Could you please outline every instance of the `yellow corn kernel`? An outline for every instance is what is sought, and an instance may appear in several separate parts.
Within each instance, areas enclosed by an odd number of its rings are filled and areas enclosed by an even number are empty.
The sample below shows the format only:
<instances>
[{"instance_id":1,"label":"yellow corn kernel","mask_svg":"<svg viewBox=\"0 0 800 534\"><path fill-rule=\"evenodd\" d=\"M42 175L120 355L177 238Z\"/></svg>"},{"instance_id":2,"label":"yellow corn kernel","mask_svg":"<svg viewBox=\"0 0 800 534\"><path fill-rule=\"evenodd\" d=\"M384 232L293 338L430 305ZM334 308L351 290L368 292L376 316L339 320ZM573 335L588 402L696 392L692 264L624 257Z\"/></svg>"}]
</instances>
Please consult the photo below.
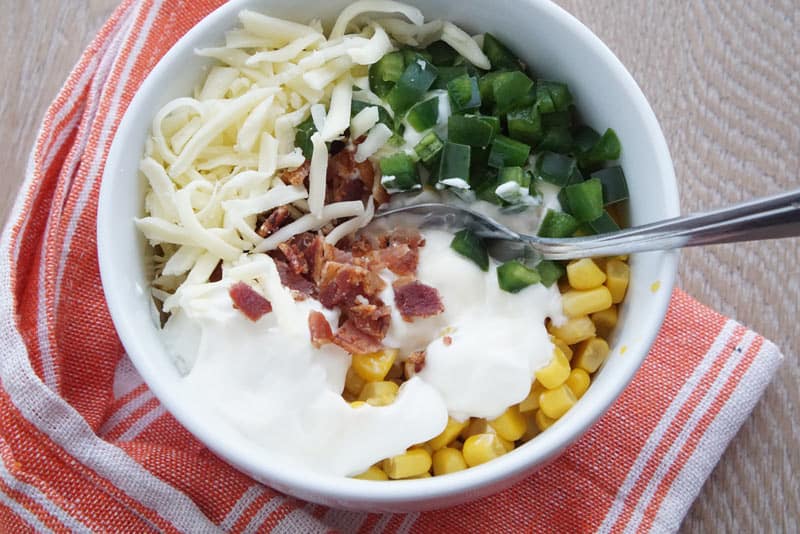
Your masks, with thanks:
<instances>
[{"instance_id":1,"label":"yellow corn kernel","mask_svg":"<svg viewBox=\"0 0 800 534\"><path fill-rule=\"evenodd\" d=\"M417 479L430 478L432 477L431 473L426 471L426 472L420 474L415 476L405 478L408 480L413 479Z\"/></svg>"},{"instance_id":2,"label":"yellow corn kernel","mask_svg":"<svg viewBox=\"0 0 800 534\"><path fill-rule=\"evenodd\" d=\"M486 433L470 436L464 443L462 453L466 464L471 467L482 464L488 461L503 455L508 452L496 434Z\"/></svg>"},{"instance_id":3,"label":"yellow corn kernel","mask_svg":"<svg viewBox=\"0 0 800 534\"><path fill-rule=\"evenodd\" d=\"M495 433L494 429L489 425L487 420L482 418L473 418L468 421L467 425L460 433L460 437L465 440L474 435L484 433Z\"/></svg>"},{"instance_id":4,"label":"yellow corn kernel","mask_svg":"<svg viewBox=\"0 0 800 534\"><path fill-rule=\"evenodd\" d=\"M543 413L541 409L536 411L534 416L536 425L540 431L544 431L555 423L556 420L549 417Z\"/></svg>"},{"instance_id":5,"label":"yellow corn kernel","mask_svg":"<svg viewBox=\"0 0 800 534\"><path fill-rule=\"evenodd\" d=\"M570 388L577 399L580 399L587 390L591 381L589 374L584 369L575 367L577 368L572 369L569 376L566 381L566 385Z\"/></svg>"},{"instance_id":6,"label":"yellow corn kernel","mask_svg":"<svg viewBox=\"0 0 800 534\"><path fill-rule=\"evenodd\" d=\"M519 411L523 413L527 412L531 412L539 408L539 395L546 389L541 384L541 383L535 380L532 385L528 397L519 403Z\"/></svg>"},{"instance_id":7,"label":"yellow corn kernel","mask_svg":"<svg viewBox=\"0 0 800 534\"><path fill-rule=\"evenodd\" d=\"M456 439L448 445L449 448L453 448L459 450L460 452L463 448L463 441L460 439Z\"/></svg>"},{"instance_id":8,"label":"yellow corn kernel","mask_svg":"<svg viewBox=\"0 0 800 534\"><path fill-rule=\"evenodd\" d=\"M383 471L392 479L403 479L413 477L428 472L432 464L432 460L430 455L426 450L419 448L409 450L405 453L385 459L382 464Z\"/></svg>"},{"instance_id":9,"label":"yellow corn kernel","mask_svg":"<svg viewBox=\"0 0 800 534\"><path fill-rule=\"evenodd\" d=\"M503 446L505 448L506 452L510 452L511 451L515 448L515 446L514 442L505 439L498 435L497 434L497 438Z\"/></svg>"},{"instance_id":10,"label":"yellow corn kernel","mask_svg":"<svg viewBox=\"0 0 800 534\"><path fill-rule=\"evenodd\" d=\"M364 401L373 406L383 406L393 403L399 390L399 386L393 382L387 381L382 381L378 382L369 382L364 386L358 400Z\"/></svg>"},{"instance_id":11,"label":"yellow corn kernel","mask_svg":"<svg viewBox=\"0 0 800 534\"><path fill-rule=\"evenodd\" d=\"M357 374L367 382L383 381L392 366L398 353L397 349L386 349L377 352L365 354L354 354L352 357L352 367Z\"/></svg>"},{"instance_id":12,"label":"yellow corn kernel","mask_svg":"<svg viewBox=\"0 0 800 534\"><path fill-rule=\"evenodd\" d=\"M526 442L532 439L538 435L540 431L536 422L535 412L532 411L523 413L523 417L525 418L526 422L526 431L520 440Z\"/></svg>"},{"instance_id":13,"label":"yellow corn kernel","mask_svg":"<svg viewBox=\"0 0 800 534\"><path fill-rule=\"evenodd\" d=\"M570 388L565 383L556 388L548 390L542 393L540 397L540 411L545 415L553 419L558 419L568 411L575 403L577 399Z\"/></svg>"},{"instance_id":14,"label":"yellow corn kernel","mask_svg":"<svg viewBox=\"0 0 800 534\"><path fill-rule=\"evenodd\" d=\"M420 449L425 450L431 456L434 452L433 448L427 443L422 443L420 444L416 444L409 448L409 450Z\"/></svg>"},{"instance_id":15,"label":"yellow corn kernel","mask_svg":"<svg viewBox=\"0 0 800 534\"><path fill-rule=\"evenodd\" d=\"M593 289L585 290L572 290L568 291L562 295L562 308L566 316L574 318L586 315L607 309L612 305L612 298L609 289L605 286L600 286Z\"/></svg>"},{"instance_id":16,"label":"yellow corn kernel","mask_svg":"<svg viewBox=\"0 0 800 534\"><path fill-rule=\"evenodd\" d=\"M364 480L388 480L388 476L384 471L379 468L375 466L371 466L369 469L364 472L354 476L353 478Z\"/></svg>"},{"instance_id":17,"label":"yellow corn kernel","mask_svg":"<svg viewBox=\"0 0 800 534\"><path fill-rule=\"evenodd\" d=\"M612 329L616 326L618 319L618 312L616 304L612 306L606 310L605 310L591 314L591 318L595 325L598 335L604 337L608 337Z\"/></svg>"},{"instance_id":18,"label":"yellow corn kernel","mask_svg":"<svg viewBox=\"0 0 800 534\"><path fill-rule=\"evenodd\" d=\"M566 268L567 276L571 287L580 290L586 290L598 287L604 283L606 279L606 275L591 258L584 258L583 259L575 260L569 263Z\"/></svg>"},{"instance_id":19,"label":"yellow corn kernel","mask_svg":"<svg viewBox=\"0 0 800 534\"><path fill-rule=\"evenodd\" d=\"M573 355L572 349L562 340L550 334L550 339L553 344L560 349L567 359L567 360L571 360Z\"/></svg>"},{"instance_id":20,"label":"yellow corn kernel","mask_svg":"<svg viewBox=\"0 0 800 534\"><path fill-rule=\"evenodd\" d=\"M520 411L518 406L511 406L501 415L497 418L489 422L490 425L500 437L511 442L518 440L524 434L526 427L525 419L521 416Z\"/></svg>"},{"instance_id":21,"label":"yellow corn kernel","mask_svg":"<svg viewBox=\"0 0 800 534\"><path fill-rule=\"evenodd\" d=\"M452 418L448 418L447 424L444 430L437 436L428 441L428 444L434 451L445 447L451 443L459 434L463 430L469 425L469 419L462 422L460 422Z\"/></svg>"},{"instance_id":22,"label":"yellow corn kernel","mask_svg":"<svg viewBox=\"0 0 800 534\"><path fill-rule=\"evenodd\" d=\"M584 340L595 336L596 330L595 325L588 316L569 318L565 323L557 327L551 324L549 332L570 346Z\"/></svg>"},{"instance_id":23,"label":"yellow corn kernel","mask_svg":"<svg viewBox=\"0 0 800 534\"><path fill-rule=\"evenodd\" d=\"M435 451L432 459L433 471L434 475L438 476L463 470L468 467L461 451L453 448L445 447Z\"/></svg>"},{"instance_id":24,"label":"yellow corn kernel","mask_svg":"<svg viewBox=\"0 0 800 534\"><path fill-rule=\"evenodd\" d=\"M603 339L598 337L594 337L580 343L576 349L573 364L577 367L583 369L588 373L594 373L604 361L608 355L610 350L608 343Z\"/></svg>"},{"instance_id":25,"label":"yellow corn kernel","mask_svg":"<svg viewBox=\"0 0 800 534\"><path fill-rule=\"evenodd\" d=\"M540 369L535 372L536 380L542 384L546 389L552 389L558 386L564 382L569 374L570 368L570 364L561 350L555 347L553 353L553 357L550 363L545 367Z\"/></svg>"},{"instance_id":26,"label":"yellow corn kernel","mask_svg":"<svg viewBox=\"0 0 800 534\"><path fill-rule=\"evenodd\" d=\"M622 302L625 296L629 282L630 274L630 268L625 262L618 259L612 259L607 262L606 267L606 273L607 277L606 284L612 296L612 302L616 304Z\"/></svg>"},{"instance_id":27,"label":"yellow corn kernel","mask_svg":"<svg viewBox=\"0 0 800 534\"><path fill-rule=\"evenodd\" d=\"M348 370L346 375L345 382L345 391L356 397L359 396L366 382L363 378L356 373L352 366Z\"/></svg>"},{"instance_id":28,"label":"yellow corn kernel","mask_svg":"<svg viewBox=\"0 0 800 534\"><path fill-rule=\"evenodd\" d=\"M360 408L368 405L366 402L362 401L354 401L349 403L352 408Z\"/></svg>"}]
</instances>

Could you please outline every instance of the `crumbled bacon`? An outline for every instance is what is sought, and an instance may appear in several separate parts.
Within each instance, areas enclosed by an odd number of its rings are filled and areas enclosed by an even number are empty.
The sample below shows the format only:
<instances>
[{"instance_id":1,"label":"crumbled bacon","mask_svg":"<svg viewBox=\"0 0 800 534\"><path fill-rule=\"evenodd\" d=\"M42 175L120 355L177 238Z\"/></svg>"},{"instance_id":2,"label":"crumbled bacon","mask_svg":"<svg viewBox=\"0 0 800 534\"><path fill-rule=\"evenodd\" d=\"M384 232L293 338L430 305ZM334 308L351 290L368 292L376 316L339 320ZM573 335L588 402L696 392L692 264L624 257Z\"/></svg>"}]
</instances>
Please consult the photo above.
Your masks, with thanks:
<instances>
[{"instance_id":1,"label":"crumbled bacon","mask_svg":"<svg viewBox=\"0 0 800 534\"><path fill-rule=\"evenodd\" d=\"M417 373L421 371L424 367L426 355L426 351L423 350L413 352L406 358L406 362L407 362L413 365L414 372Z\"/></svg>"},{"instance_id":2,"label":"crumbled bacon","mask_svg":"<svg viewBox=\"0 0 800 534\"><path fill-rule=\"evenodd\" d=\"M312 345L316 348L319 348L323 345L333 342L334 338L330 325L324 315L318 311L310 311L308 318L308 323Z\"/></svg>"},{"instance_id":3,"label":"crumbled bacon","mask_svg":"<svg viewBox=\"0 0 800 534\"><path fill-rule=\"evenodd\" d=\"M326 202L333 202L360 200L366 201L372 192L374 183L374 169L371 162L367 161L359 163L355 162L353 149L349 147L330 157L327 170L327 179Z\"/></svg>"},{"instance_id":4,"label":"crumbled bacon","mask_svg":"<svg viewBox=\"0 0 800 534\"><path fill-rule=\"evenodd\" d=\"M266 238L289 222L291 221L291 214L286 206L281 206L271 211L257 226L256 233L260 236Z\"/></svg>"},{"instance_id":5,"label":"crumbled bacon","mask_svg":"<svg viewBox=\"0 0 800 534\"><path fill-rule=\"evenodd\" d=\"M380 277L366 269L352 264L348 264L332 261L328 261L323 267L319 291L319 300L326 308L333 308L339 306L349 307L355 303L357 295L372 297L378 294L385 287L385 283Z\"/></svg>"},{"instance_id":6,"label":"crumbled bacon","mask_svg":"<svg viewBox=\"0 0 800 534\"><path fill-rule=\"evenodd\" d=\"M244 282L238 282L229 288L229 294L232 300L234 308L238 309L249 319L254 322L258 320L264 315L272 311L271 303L264 297Z\"/></svg>"},{"instance_id":7,"label":"crumbled bacon","mask_svg":"<svg viewBox=\"0 0 800 534\"><path fill-rule=\"evenodd\" d=\"M217 264L212 272L209 277L209 282L219 282L222 278L222 261L220 260Z\"/></svg>"},{"instance_id":8,"label":"crumbled bacon","mask_svg":"<svg viewBox=\"0 0 800 534\"><path fill-rule=\"evenodd\" d=\"M436 315L444 311L444 307L439 294L435 288L416 281L399 285L396 281L393 285L395 297L395 303L401 315L404 320L410 322L417 317L428 317Z\"/></svg>"},{"instance_id":9,"label":"crumbled bacon","mask_svg":"<svg viewBox=\"0 0 800 534\"><path fill-rule=\"evenodd\" d=\"M280 278L283 285L294 291L295 300L302 300L308 296L316 296L317 292L317 288L315 284L305 277L295 272L289 266L286 261L278 260L273 256L274 261Z\"/></svg>"},{"instance_id":10,"label":"crumbled bacon","mask_svg":"<svg viewBox=\"0 0 800 534\"><path fill-rule=\"evenodd\" d=\"M339 328L335 334L333 342L351 354L360 354L376 352L383 348L381 340L357 328L353 321L347 319Z\"/></svg>"},{"instance_id":11,"label":"crumbled bacon","mask_svg":"<svg viewBox=\"0 0 800 534\"><path fill-rule=\"evenodd\" d=\"M444 336L442 339L443 343L445 346L449 346L452 344L453 340L451 336Z\"/></svg>"},{"instance_id":12,"label":"crumbled bacon","mask_svg":"<svg viewBox=\"0 0 800 534\"><path fill-rule=\"evenodd\" d=\"M396 274L401 275L411 275L415 273L417 269L419 258L419 253L417 248L412 248L405 244L392 244L387 248L382 250L380 254L381 261L389 269Z\"/></svg>"},{"instance_id":13,"label":"crumbled bacon","mask_svg":"<svg viewBox=\"0 0 800 534\"><path fill-rule=\"evenodd\" d=\"M383 339L388 331L390 325L391 315L390 308L381 302L375 304L368 302L362 302L349 307L346 311L347 317L357 329L378 339Z\"/></svg>"},{"instance_id":14,"label":"crumbled bacon","mask_svg":"<svg viewBox=\"0 0 800 534\"><path fill-rule=\"evenodd\" d=\"M286 185L304 185L305 180L309 177L310 171L310 160L306 159L302 165L294 169L287 169L280 174L280 178Z\"/></svg>"}]
</instances>

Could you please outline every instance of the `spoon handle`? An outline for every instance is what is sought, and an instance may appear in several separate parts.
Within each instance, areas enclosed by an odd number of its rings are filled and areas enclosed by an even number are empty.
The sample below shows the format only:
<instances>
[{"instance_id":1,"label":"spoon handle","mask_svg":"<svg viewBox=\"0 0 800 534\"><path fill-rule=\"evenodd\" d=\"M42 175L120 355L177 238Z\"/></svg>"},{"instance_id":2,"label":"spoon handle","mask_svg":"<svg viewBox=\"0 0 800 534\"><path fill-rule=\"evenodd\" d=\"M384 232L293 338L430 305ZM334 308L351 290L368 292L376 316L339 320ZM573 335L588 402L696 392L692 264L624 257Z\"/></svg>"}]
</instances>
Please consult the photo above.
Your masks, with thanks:
<instances>
[{"instance_id":1,"label":"spoon handle","mask_svg":"<svg viewBox=\"0 0 800 534\"><path fill-rule=\"evenodd\" d=\"M609 256L656 250L662 250L693 246L800 236L800 189L789 192L707 212L667 220L594 237L565 239L536 238L533 244L547 259L569 259L591 256Z\"/></svg>"}]
</instances>

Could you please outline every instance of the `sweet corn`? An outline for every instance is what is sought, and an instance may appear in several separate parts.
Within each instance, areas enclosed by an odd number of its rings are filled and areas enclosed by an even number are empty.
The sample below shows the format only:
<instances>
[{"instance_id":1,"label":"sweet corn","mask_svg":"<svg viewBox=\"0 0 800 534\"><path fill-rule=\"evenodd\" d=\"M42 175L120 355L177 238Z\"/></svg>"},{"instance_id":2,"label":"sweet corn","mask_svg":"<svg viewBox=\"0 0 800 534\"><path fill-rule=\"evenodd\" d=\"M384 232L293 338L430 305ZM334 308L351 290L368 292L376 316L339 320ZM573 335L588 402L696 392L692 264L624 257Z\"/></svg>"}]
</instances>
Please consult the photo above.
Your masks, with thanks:
<instances>
[{"instance_id":1,"label":"sweet corn","mask_svg":"<svg viewBox=\"0 0 800 534\"><path fill-rule=\"evenodd\" d=\"M536 411L534 416L536 425L540 431L544 431L555 423L555 420L549 417L543 413L541 409Z\"/></svg>"},{"instance_id":2,"label":"sweet corn","mask_svg":"<svg viewBox=\"0 0 800 534\"><path fill-rule=\"evenodd\" d=\"M469 419L462 422L460 422L452 418L448 418L447 424L444 430L437 436L427 442L434 451L445 447L451 443L459 434L463 430L469 425Z\"/></svg>"},{"instance_id":3,"label":"sweet corn","mask_svg":"<svg viewBox=\"0 0 800 534\"><path fill-rule=\"evenodd\" d=\"M405 478L408 480L413 479L417 479L430 478L432 477L431 473L426 471L426 472L420 474L415 476Z\"/></svg>"},{"instance_id":4,"label":"sweet corn","mask_svg":"<svg viewBox=\"0 0 800 534\"><path fill-rule=\"evenodd\" d=\"M353 478L364 480L388 480L387 474L382 470L375 466L373 466L364 472L354 476Z\"/></svg>"},{"instance_id":5,"label":"sweet corn","mask_svg":"<svg viewBox=\"0 0 800 534\"><path fill-rule=\"evenodd\" d=\"M595 325L598 334L603 337L607 337L616 325L618 320L618 312L616 304L612 306L606 310L605 310L591 314L591 318Z\"/></svg>"},{"instance_id":6,"label":"sweet corn","mask_svg":"<svg viewBox=\"0 0 800 534\"><path fill-rule=\"evenodd\" d=\"M565 383L556 388L547 390L540 395L540 410L544 415L553 419L558 419L568 411L575 403L577 399L570 388Z\"/></svg>"},{"instance_id":7,"label":"sweet corn","mask_svg":"<svg viewBox=\"0 0 800 534\"><path fill-rule=\"evenodd\" d=\"M535 380L532 385L528 397L519 403L519 411L523 413L527 412L531 412L539 408L539 395L546 389L541 384L541 383Z\"/></svg>"},{"instance_id":8,"label":"sweet corn","mask_svg":"<svg viewBox=\"0 0 800 534\"><path fill-rule=\"evenodd\" d=\"M395 399L399 389L398 385L393 382L387 381L382 381L378 382L369 382L364 386L358 400L364 401L374 406L384 406L392 403Z\"/></svg>"},{"instance_id":9,"label":"sweet corn","mask_svg":"<svg viewBox=\"0 0 800 534\"><path fill-rule=\"evenodd\" d=\"M485 433L471 436L464 442L462 453L466 464L471 467L482 464L488 461L503 455L507 452L506 449L496 434Z\"/></svg>"},{"instance_id":10,"label":"sweet corn","mask_svg":"<svg viewBox=\"0 0 800 534\"><path fill-rule=\"evenodd\" d=\"M535 372L536 380L542 384L546 389L552 389L558 386L564 382L569 374L570 368L569 362L561 350L555 347L553 353L553 357L550 363L545 367L540 369Z\"/></svg>"},{"instance_id":11,"label":"sweet corn","mask_svg":"<svg viewBox=\"0 0 800 534\"><path fill-rule=\"evenodd\" d=\"M511 442L518 440L524 434L526 427L526 423L521 414L518 406L511 406L499 417L489 422L490 425L500 437Z\"/></svg>"},{"instance_id":12,"label":"sweet corn","mask_svg":"<svg viewBox=\"0 0 800 534\"><path fill-rule=\"evenodd\" d=\"M430 454L423 449L418 448L409 450L405 453L385 459L382 464L383 471L392 479L403 479L413 477L428 472L432 464L432 460Z\"/></svg>"},{"instance_id":13,"label":"sweet corn","mask_svg":"<svg viewBox=\"0 0 800 534\"><path fill-rule=\"evenodd\" d=\"M591 258L584 258L583 259L575 260L569 263L566 268L567 276L571 287L580 290L586 290L598 287L604 283L606 279L606 275Z\"/></svg>"},{"instance_id":14,"label":"sweet corn","mask_svg":"<svg viewBox=\"0 0 800 534\"><path fill-rule=\"evenodd\" d=\"M366 382L363 378L356 373L352 366L348 370L346 375L345 382L345 391L356 397L359 396Z\"/></svg>"},{"instance_id":15,"label":"sweet corn","mask_svg":"<svg viewBox=\"0 0 800 534\"><path fill-rule=\"evenodd\" d=\"M580 343L576 349L575 356L573 364L577 367L583 369L588 373L594 373L604 361L608 355L610 350L608 344L604 339L598 337L594 337Z\"/></svg>"},{"instance_id":16,"label":"sweet corn","mask_svg":"<svg viewBox=\"0 0 800 534\"><path fill-rule=\"evenodd\" d=\"M397 349L386 349L377 352L365 354L354 354L352 357L352 367L357 374L367 382L383 381L392 366L398 353Z\"/></svg>"},{"instance_id":17,"label":"sweet corn","mask_svg":"<svg viewBox=\"0 0 800 534\"><path fill-rule=\"evenodd\" d=\"M593 289L585 290L572 290L568 291L562 295L562 308L566 316L574 318L586 315L607 309L612 305L612 297L609 289L605 286L600 286Z\"/></svg>"},{"instance_id":18,"label":"sweet corn","mask_svg":"<svg viewBox=\"0 0 800 534\"><path fill-rule=\"evenodd\" d=\"M467 465L465 460L461 451L453 448L445 447L435 451L432 459L433 471L434 475L438 476L466 469Z\"/></svg>"},{"instance_id":19,"label":"sweet corn","mask_svg":"<svg viewBox=\"0 0 800 534\"><path fill-rule=\"evenodd\" d=\"M360 408L368 405L366 402L362 401L354 401L349 403L352 408Z\"/></svg>"},{"instance_id":20,"label":"sweet corn","mask_svg":"<svg viewBox=\"0 0 800 534\"><path fill-rule=\"evenodd\" d=\"M551 334L550 339L553 344L560 349L567 359L567 360L571 360L573 355L572 349L562 340L552 335Z\"/></svg>"},{"instance_id":21,"label":"sweet corn","mask_svg":"<svg viewBox=\"0 0 800 534\"><path fill-rule=\"evenodd\" d=\"M460 437L465 440L474 435L485 433L495 433L494 429L489 425L487 419L477 418L471 418L467 425L460 433Z\"/></svg>"},{"instance_id":22,"label":"sweet corn","mask_svg":"<svg viewBox=\"0 0 800 534\"><path fill-rule=\"evenodd\" d=\"M521 439L526 442L532 439L538 435L540 431L536 422L535 412L532 411L523 413L523 417L525 418L526 422L526 431Z\"/></svg>"},{"instance_id":23,"label":"sweet corn","mask_svg":"<svg viewBox=\"0 0 800 534\"><path fill-rule=\"evenodd\" d=\"M570 371L570 374L566 381L566 385L570 388L577 399L580 399L587 390L590 384L591 380L588 373L584 369L576 367Z\"/></svg>"},{"instance_id":24,"label":"sweet corn","mask_svg":"<svg viewBox=\"0 0 800 534\"><path fill-rule=\"evenodd\" d=\"M572 345L589 338L595 336L596 330L595 325L588 316L569 318L565 323L558 327L550 325L550 333L560 339L568 345Z\"/></svg>"},{"instance_id":25,"label":"sweet corn","mask_svg":"<svg viewBox=\"0 0 800 534\"><path fill-rule=\"evenodd\" d=\"M622 302L625 296L629 282L630 274L630 268L626 263L618 259L612 259L607 262L606 267L606 273L607 277L606 284L612 296L612 302L616 304Z\"/></svg>"}]
</instances>

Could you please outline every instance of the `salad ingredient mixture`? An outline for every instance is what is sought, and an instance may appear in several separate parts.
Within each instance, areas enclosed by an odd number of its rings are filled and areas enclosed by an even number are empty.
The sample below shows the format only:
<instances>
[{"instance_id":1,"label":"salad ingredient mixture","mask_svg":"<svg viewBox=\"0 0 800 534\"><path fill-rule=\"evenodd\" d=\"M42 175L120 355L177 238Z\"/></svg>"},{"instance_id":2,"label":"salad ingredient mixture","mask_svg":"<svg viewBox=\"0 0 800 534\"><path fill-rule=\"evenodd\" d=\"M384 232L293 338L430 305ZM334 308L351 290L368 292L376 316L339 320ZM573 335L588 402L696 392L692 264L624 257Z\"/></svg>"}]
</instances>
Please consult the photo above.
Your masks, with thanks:
<instances>
[{"instance_id":1,"label":"salad ingredient mixture","mask_svg":"<svg viewBox=\"0 0 800 534\"><path fill-rule=\"evenodd\" d=\"M620 145L612 129L601 134L580 123L566 84L531 78L523 63L491 33L473 37L448 21L426 21L416 8L388 0L363 0L345 8L326 37L319 20L304 25L249 11L240 12L241 27L227 32L224 46L197 51L218 61L192 96L173 100L156 113L140 169L148 184L144 217L135 221L152 246L152 294L168 350L185 376L179 384L183 394L244 439L246 448L316 472L375 480L413 478L454 472L499 457L547 428L575 404L610 351L606 338L617 322L617 306L624 298L629 276L626 258L583 259L568 263L537 262L524 255L501 263L489 254L490 245L465 228L454 233L418 228L414 218L382 219L366 229L381 204L433 200L464 203L519 230L554 237L618 230L618 206L629 196L622 168L605 164L620 157Z\"/></svg>"}]
</instances>

